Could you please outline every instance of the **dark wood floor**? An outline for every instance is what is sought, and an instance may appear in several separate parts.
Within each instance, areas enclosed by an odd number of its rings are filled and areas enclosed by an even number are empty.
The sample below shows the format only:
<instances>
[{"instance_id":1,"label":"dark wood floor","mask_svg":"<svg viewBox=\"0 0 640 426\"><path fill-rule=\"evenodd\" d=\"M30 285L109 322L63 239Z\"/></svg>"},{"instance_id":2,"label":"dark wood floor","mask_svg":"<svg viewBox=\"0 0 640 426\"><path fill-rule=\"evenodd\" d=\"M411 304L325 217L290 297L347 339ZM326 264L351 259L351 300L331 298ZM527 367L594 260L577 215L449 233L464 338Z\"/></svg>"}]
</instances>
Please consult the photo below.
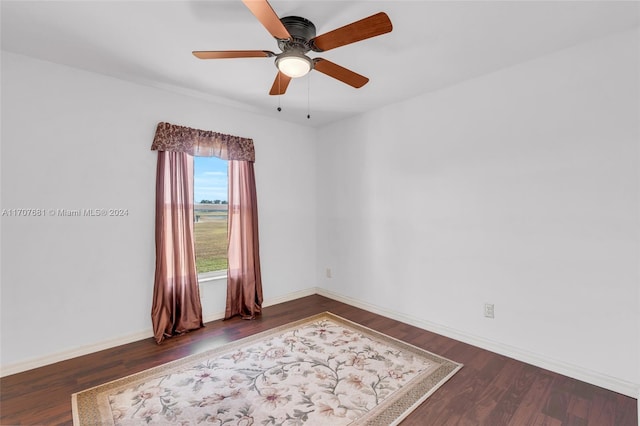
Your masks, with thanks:
<instances>
[{"instance_id":1,"label":"dark wood floor","mask_svg":"<svg viewBox=\"0 0 640 426\"><path fill-rule=\"evenodd\" d=\"M402 425L491 425L553 425L638 426L637 403L635 399L591 385L441 336L317 295L266 308L259 319L251 321L236 319L208 323L201 329L157 345L151 338L14 375L0 379L1 402L0 421L1 425L68 425L72 423L71 394L112 380L234 340L321 312L328 311L464 364L462 369L403 421Z\"/></svg>"}]
</instances>

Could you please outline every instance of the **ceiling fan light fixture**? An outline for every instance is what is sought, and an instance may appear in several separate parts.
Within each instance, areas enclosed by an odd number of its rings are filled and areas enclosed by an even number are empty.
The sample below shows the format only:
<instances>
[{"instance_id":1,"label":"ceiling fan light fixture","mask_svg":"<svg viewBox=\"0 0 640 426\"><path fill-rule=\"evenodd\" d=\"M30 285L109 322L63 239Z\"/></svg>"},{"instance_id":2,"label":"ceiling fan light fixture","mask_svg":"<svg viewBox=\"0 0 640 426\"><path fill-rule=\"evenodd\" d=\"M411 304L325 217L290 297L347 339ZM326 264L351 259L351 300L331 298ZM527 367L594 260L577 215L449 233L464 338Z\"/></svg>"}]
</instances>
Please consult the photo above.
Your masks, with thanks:
<instances>
[{"instance_id":1,"label":"ceiling fan light fixture","mask_svg":"<svg viewBox=\"0 0 640 426\"><path fill-rule=\"evenodd\" d=\"M312 68L313 63L311 59L305 55L293 52L289 52L279 56L275 61L276 65L280 72L292 78L296 78L301 77L309 73Z\"/></svg>"}]
</instances>

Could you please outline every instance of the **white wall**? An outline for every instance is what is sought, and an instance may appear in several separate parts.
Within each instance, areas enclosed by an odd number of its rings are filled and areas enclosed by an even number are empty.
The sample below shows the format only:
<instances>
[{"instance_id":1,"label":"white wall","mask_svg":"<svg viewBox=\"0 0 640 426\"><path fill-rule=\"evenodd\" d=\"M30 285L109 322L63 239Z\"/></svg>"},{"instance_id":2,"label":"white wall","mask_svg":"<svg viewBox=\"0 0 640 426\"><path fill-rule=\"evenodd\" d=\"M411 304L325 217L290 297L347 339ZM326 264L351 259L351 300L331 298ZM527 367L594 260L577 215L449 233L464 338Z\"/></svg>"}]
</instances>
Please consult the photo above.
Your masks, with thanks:
<instances>
[{"instance_id":1,"label":"white wall","mask_svg":"<svg viewBox=\"0 0 640 426\"><path fill-rule=\"evenodd\" d=\"M318 131L148 87L2 52L1 208L126 208L130 214L123 218L2 217L1 314L1 367L149 333L154 264L154 202L155 154L148 149L158 120L254 138L256 144L263 281L267 303L320 286L328 293L447 332L530 360L537 358L582 373L608 388L640 384L638 259L639 255L638 30L592 42L323 128ZM205 318L223 311L224 284L217 282L202 285ZM496 303L496 319L482 317L483 302ZM333 278L325 278L325 267L332 268Z\"/></svg>"},{"instance_id":2,"label":"white wall","mask_svg":"<svg viewBox=\"0 0 640 426\"><path fill-rule=\"evenodd\" d=\"M3 52L2 57L2 134L1 157L2 209L31 208L49 209L128 208L127 217L2 217L1 324L1 356L2 368L87 347L149 335L155 259L154 231L156 154L150 150L156 124L161 121L253 138L255 146L262 270L265 301L277 299L315 286L315 131L243 111L236 110L157 89ZM224 311L225 283L215 282L202 284L204 316L208 317Z\"/></svg>"},{"instance_id":3,"label":"white wall","mask_svg":"<svg viewBox=\"0 0 640 426\"><path fill-rule=\"evenodd\" d=\"M558 367L635 396L640 383L639 213L639 35L637 29L575 47L323 128L318 135L318 280L329 293L387 313L396 314L504 352ZM495 320L483 318L483 303L495 303ZM332 268L333 279L325 276L326 267Z\"/></svg>"}]
</instances>

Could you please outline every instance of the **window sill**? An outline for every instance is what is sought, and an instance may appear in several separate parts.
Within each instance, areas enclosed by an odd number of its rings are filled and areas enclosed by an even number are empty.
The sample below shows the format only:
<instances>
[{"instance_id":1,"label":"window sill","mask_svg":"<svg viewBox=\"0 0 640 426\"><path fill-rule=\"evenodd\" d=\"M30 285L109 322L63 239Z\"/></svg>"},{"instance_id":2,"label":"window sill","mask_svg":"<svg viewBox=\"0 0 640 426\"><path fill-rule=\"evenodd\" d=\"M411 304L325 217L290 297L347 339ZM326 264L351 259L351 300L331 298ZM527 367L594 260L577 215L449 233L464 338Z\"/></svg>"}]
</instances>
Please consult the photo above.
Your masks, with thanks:
<instances>
[{"instance_id":1,"label":"window sill","mask_svg":"<svg viewBox=\"0 0 640 426\"><path fill-rule=\"evenodd\" d=\"M198 276L198 282L201 284L207 282L225 280L227 279L227 273L226 269L221 271L214 271L206 273L200 274Z\"/></svg>"}]
</instances>

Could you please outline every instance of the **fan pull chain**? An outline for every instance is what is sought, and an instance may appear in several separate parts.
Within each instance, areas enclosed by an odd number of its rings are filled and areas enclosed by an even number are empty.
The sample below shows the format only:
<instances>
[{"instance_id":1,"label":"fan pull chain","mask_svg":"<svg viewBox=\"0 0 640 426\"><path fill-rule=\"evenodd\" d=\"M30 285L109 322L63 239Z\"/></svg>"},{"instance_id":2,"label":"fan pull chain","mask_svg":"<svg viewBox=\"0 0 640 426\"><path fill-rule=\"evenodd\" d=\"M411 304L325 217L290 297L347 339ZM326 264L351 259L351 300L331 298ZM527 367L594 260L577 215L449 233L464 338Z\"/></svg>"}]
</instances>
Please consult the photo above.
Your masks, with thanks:
<instances>
[{"instance_id":1,"label":"fan pull chain","mask_svg":"<svg viewBox=\"0 0 640 426\"><path fill-rule=\"evenodd\" d=\"M311 74L310 72L307 76L308 86L308 96L307 109L308 113L307 115L307 119L309 119L311 118L310 111L310 82Z\"/></svg>"},{"instance_id":2,"label":"fan pull chain","mask_svg":"<svg viewBox=\"0 0 640 426\"><path fill-rule=\"evenodd\" d=\"M280 112L282 111L281 104L282 91L281 90L281 76L280 71L277 76L278 80L278 104L277 111Z\"/></svg>"}]
</instances>

